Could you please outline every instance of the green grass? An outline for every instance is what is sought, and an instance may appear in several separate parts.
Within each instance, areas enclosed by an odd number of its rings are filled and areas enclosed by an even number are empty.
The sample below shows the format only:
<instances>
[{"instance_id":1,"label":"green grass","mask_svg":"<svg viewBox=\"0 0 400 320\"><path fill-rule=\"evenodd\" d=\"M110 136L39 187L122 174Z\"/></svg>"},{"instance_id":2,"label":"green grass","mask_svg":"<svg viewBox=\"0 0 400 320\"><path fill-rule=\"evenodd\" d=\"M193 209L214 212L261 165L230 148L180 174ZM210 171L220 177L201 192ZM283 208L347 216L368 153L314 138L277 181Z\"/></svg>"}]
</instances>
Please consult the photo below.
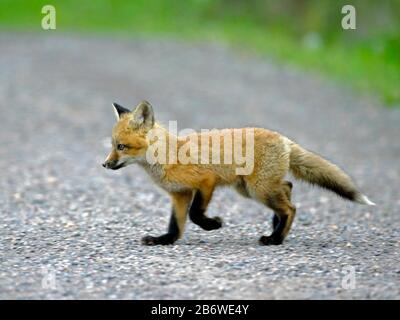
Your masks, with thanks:
<instances>
[{"instance_id":1,"label":"green grass","mask_svg":"<svg viewBox=\"0 0 400 320\"><path fill-rule=\"evenodd\" d=\"M55 0L51 1L29 0L0 0L0 29L41 32L42 6L46 4L53 4L57 10L57 30L48 32L80 32L117 34L133 36L177 37L192 40L208 40L227 43L242 50L247 50L271 57L282 63L290 63L304 69L320 72L328 77L364 93L378 95L387 106L400 106L400 30L399 25L390 25L375 31L364 32L363 23L363 16L357 18L360 31L343 31L340 27L340 9L328 8L327 3L322 0L318 2L310 0L311 5L304 19L295 19L296 13L281 13L264 16L257 6L266 5L260 0L250 0L246 3L239 0L226 1L222 0L188 0L184 1L172 0L134 0L130 1L114 0L81 1L75 0ZM330 12L335 9L339 16L328 19L330 24L325 24L320 12ZM304 41L306 34L314 34L309 31L315 31L316 37L309 37L310 41ZM282 17L281 21L271 19L277 16ZM372 2L364 0L365 6ZM376 9L363 10L368 13ZM392 0L396 5L399 0Z\"/></svg>"}]
</instances>

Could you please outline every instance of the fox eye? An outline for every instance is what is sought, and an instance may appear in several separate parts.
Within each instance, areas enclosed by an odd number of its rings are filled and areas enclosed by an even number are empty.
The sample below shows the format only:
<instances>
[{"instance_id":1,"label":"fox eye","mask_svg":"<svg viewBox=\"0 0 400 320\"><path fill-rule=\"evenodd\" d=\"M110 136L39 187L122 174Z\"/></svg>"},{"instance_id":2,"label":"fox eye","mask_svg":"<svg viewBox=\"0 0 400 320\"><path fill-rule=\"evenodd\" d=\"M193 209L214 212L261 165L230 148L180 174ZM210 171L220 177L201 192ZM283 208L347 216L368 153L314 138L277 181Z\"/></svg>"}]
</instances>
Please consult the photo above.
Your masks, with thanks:
<instances>
[{"instance_id":1,"label":"fox eye","mask_svg":"<svg viewBox=\"0 0 400 320\"><path fill-rule=\"evenodd\" d=\"M118 144L117 147L117 149L121 151L125 149L126 146L123 144Z\"/></svg>"}]
</instances>

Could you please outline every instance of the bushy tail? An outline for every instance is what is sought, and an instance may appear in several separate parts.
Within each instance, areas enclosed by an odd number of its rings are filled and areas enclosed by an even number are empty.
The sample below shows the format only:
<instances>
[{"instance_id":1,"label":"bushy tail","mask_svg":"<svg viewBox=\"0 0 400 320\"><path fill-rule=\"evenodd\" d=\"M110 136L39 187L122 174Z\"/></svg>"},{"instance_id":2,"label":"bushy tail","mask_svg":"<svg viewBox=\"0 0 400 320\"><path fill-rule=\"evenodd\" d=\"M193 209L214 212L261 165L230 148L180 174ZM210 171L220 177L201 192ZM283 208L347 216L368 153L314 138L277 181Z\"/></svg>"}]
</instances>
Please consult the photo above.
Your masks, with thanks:
<instances>
[{"instance_id":1,"label":"bushy tail","mask_svg":"<svg viewBox=\"0 0 400 320\"><path fill-rule=\"evenodd\" d=\"M304 149L295 143L291 143L290 164L290 169L295 178L306 181L332 191L344 198L359 203L369 205L376 205L357 189L350 177L337 166L317 155Z\"/></svg>"}]
</instances>

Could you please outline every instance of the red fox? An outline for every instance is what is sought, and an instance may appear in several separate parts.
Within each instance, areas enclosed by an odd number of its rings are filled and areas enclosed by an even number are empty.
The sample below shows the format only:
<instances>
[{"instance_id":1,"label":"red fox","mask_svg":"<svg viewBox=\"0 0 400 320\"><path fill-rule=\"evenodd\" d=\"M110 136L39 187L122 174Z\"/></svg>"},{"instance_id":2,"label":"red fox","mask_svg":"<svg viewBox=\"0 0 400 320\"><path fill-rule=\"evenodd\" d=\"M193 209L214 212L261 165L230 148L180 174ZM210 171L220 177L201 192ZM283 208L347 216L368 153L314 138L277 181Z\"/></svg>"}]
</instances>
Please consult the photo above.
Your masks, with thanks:
<instances>
[{"instance_id":1,"label":"red fox","mask_svg":"<svg viewBox=\"0 0 400 320\"><path fill-rule=\"evenodd\" d=\"M221 228L223 220L219 217L207 217L206 210L216 186L231 185L243 196L254 199L272 209L274 213L272 222L273 232L268 236L262 235L258 242L263 245L278 245L282 243L289 231L296 213L296 208L291 202L292 183L283 179L289 171L296 178L329 190L346 199L363 204L376 205L357 189L351 178L338 167L312 152L306 150L294 142L278 133L261 128L252 128L254 149L251 159L254 162L250 174L237 174L237 165L230 163L205 164L196 162L184 163L179 159L171 163L150 162L146 156L152 144L151 131L156 130L165 134L168 139L175 138L178 149L188 143L190 136L177 137L155 122L152 106L146 101L142 101L132 112L116 103L112 104L118 121L112 131L112 149L103 164L104 168L116 170L135 163L143 167L155 182L170 194L172 201L172 212L167 233L160 236L145 236L141 242L146 245L165 245L173 243L182 236L187 218L205 230L213 230ZM219 144L227 135L232 137L236 129L226 129L218 142L221 153L227 144ZM216 142L202 132L191 136L203 141ZM167 145L167 152L172 147ZM243 145L250 142L244 140ZM202 148L193 148L198 151Z\"/></svg>"}]
</instances>

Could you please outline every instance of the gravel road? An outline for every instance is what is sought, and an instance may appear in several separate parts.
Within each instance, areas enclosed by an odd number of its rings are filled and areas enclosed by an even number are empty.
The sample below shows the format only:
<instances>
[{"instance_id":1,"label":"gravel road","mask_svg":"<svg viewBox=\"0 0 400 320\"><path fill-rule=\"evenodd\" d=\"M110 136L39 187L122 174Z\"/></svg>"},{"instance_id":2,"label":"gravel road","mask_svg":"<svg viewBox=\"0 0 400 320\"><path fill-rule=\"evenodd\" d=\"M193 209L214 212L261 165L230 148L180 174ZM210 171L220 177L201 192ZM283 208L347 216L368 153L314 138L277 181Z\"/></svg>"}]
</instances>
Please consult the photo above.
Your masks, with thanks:
<instances>
[{"instance_id":1,"label":"gravel road","mask_svg":"<svg viewBox=\"0 0 400 320\"><path fill-rule=\"evenodd\" d=\"M0 299L19 299L269 299L310 298L333 299L400 299L400 142L400 110L383 108L373 98L356 96L347 90L313 75L223 47L205 43L183 43L169 40L121 39L64 35L0 34L0 189ZM369 207L346 202L327 192L295 182L293 196L298 212L292 231L283 246L264 247L257 244L259 236L269 233L272 213L257 203L242 198L229 189L217 190L209 211L210 216L220 215L225 220L224 228L209 233L188 222L184 237L172 246L145 247L140 244L141 236L160 234L166 229L170 212L169 196L153 185L141 168L132 166L116 172L102 168L114 119L111 103L115 101L132 108L141 98L151 101L159 121L178 120L178 129L191 128L237 127L255 125L279 131L309 149L322 154L348 171L360 187L379 206ZM354 280L344 277L354 273Z\"/></svg>"}]
</instances>

